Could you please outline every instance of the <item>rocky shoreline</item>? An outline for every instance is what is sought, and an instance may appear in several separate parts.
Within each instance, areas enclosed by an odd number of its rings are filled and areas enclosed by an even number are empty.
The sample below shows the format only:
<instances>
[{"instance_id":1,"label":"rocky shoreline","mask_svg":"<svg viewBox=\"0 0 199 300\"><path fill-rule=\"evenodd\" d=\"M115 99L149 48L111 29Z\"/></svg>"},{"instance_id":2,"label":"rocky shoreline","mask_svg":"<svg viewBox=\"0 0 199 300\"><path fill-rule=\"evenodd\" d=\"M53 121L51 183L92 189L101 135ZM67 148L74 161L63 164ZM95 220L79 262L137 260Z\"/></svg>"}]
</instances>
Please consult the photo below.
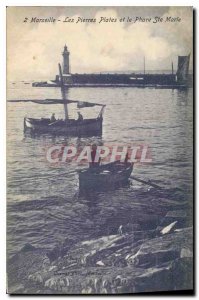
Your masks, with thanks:
<instances>
[{"instance_id":1,"label":"rocky shoreline","mask_svg":"<svg viewBox=\"0 0 199 300\"><path fill-rule=\"evenodd\" d=\"M77 242L68 239L61 245L50 251L43 249L37 249L29 244L25 245L21 250L9 260L7 265L8 281L8 294L15 294L122 294L161 291L193 290L193 228L190 226L182 227L182 224L189 224L189 222L184 222L188 215L183 211L169 211L156 230L141 230L121 228L117 234L108 235L89 240Z\"/></svg>"}]
</instances>

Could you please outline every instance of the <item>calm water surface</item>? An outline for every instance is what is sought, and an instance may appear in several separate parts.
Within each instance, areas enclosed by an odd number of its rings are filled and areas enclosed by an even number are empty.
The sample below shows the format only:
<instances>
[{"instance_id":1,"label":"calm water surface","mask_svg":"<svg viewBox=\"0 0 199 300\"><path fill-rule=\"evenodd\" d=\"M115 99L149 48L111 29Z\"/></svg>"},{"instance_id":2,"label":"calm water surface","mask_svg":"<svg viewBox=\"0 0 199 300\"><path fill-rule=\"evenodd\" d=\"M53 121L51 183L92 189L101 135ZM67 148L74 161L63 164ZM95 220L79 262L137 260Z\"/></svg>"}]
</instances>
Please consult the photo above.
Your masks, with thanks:
<instances>
[{"instance_id":1,"label":"calm water surface","mask_svg":"<svg viewBox=\"0 0 199 300\"><path fill-rule=\"evenodd\" d=\"M137 88L71 88L68 92L68 98L76 100L98 102L106 105L103 127L103 138L74 138L42 136L24 136L23 129L23 116L38 117L49 117L54 111L57 118L64 118L62 105L39 105L32 103L7 103L7 112L7 226L8 254L11 255L22 248L26 243L30 243L36 247L51 249L69 237L77 241L84 240L99 236L116 233L120 225L130 223L141 229L156 228L162 219L169 210L188 209L192 206L192 187L193 109L193 100L192 89L185 91L167 89ZM78 195L78 180L77 171L79 167L75 162L53 168L45 159L45 149L50 145L63 142L76 145L84 145L96 142L108 144L148 144L152 158L152 162L147 164L134 164L134 175L145 180L149 180L163 187L160 191L132 180L129 185L113 191L108 191L84 196ZM60 88L34 88L21 82L8 83L7 99L34 99L61 98ZM96 117L99 109L83 109L84 117ZM76 107L71 104L69 113L71 118L76 117Z\"/></svg>"}]
</instances>

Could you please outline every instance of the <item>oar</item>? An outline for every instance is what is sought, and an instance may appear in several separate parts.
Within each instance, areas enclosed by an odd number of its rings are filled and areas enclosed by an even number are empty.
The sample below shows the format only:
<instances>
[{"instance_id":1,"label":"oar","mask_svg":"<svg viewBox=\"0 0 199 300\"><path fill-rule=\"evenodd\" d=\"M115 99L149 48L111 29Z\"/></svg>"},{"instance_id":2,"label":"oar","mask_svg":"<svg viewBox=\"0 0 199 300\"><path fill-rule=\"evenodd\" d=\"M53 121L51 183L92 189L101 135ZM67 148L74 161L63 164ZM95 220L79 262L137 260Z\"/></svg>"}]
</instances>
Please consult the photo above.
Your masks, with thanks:
<instances>
[{"instance_id":1,"label":"oar","mask_svg":"<svg viewBox=\"0 0 199 300\"><path fill-rule=\"evenodd\" d=\"M134 176L130 176L130 178L137 181L150 186L155 187L153 188L161 189L161 187L155 184L150 182L151 181L146 181L142 179L138 178Z\"/></svg>"}]
</instances>

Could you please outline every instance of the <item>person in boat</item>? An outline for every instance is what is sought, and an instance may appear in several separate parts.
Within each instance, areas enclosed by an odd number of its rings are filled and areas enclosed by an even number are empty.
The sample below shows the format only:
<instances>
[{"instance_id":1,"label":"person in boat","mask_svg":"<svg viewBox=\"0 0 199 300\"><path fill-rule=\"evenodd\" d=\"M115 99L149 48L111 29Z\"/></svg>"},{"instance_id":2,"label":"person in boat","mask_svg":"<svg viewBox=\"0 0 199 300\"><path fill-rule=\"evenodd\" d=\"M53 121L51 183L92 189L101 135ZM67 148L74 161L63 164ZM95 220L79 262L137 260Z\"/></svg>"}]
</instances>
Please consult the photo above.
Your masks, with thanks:
<instances>
[{"instance_id":1,"label":"person in boat","mask_svg":"<svg viewBox=\"0 0 199 300\"><path fill-rule=\"evenodd\" d=\"M50 119L51 122L55 122L56 121L55 114L56 113L53 113Z\"/></svg>"},{"instance_id":2,"label":"person in boat","mask_svg":"<svg viewBox=\"0 0 199 300\"><path fill-rule=\"evenodd\" d=\"M81 113L79 111L78 113L78 119L77 120L79 121L83 121L83 117Z\"/></svg>"},{"instance_id":3,"label":"person in boat","mask_svg":"<svg viewBox=\"0 0 199 300\"><path fill-rule=\"evenodd\" d=\"M89 164L89 168L96 168L100 166L100 162L101 158L98 159L98 161L95 161L95 159L97 151L97 145L95 144L92 145L91 156L91 162Z\"/></svg>"}]
</instances>

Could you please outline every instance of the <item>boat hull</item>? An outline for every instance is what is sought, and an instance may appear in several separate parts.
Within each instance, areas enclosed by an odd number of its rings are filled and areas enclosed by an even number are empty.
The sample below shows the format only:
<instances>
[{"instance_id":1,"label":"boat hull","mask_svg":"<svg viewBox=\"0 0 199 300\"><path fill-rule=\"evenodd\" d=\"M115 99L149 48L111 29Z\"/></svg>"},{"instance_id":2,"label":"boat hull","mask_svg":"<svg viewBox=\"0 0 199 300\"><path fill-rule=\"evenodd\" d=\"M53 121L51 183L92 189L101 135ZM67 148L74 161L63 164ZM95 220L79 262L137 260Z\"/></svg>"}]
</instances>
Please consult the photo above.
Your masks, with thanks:
<instances>
[{"instance_id":1,"label":"boat hull","mask_svg":"<svg viewBox=\"0 0 199 300\"><path fill-rule=\"evenodd\" d=\"M99 168L83 170L79 172L79 185L80 191L87 190L92 190L108 188L108 189L112 188L116 186L120 186L128 182L128 180L133 170L133 164L129 163L125 164L124 163L114 162L115 163L108 164L104 166L99 167Z\"/></svg>"},{"instance_id":2,"label":"boat hull","mask_svg":"<svg viewBox=\"0 0 199 300\"><path fill-rule=\"evenodd\" d=\"M49 119L42 119L24 118L24 132L36 133L41 134L45 134L45 133L54 135L75 136L101 136L102 134L102 126L103 118L90 119L86 119L82 121L74 120L62 121L64 120L58 120L52 123Z\"/></svg>"}]
</instances>

